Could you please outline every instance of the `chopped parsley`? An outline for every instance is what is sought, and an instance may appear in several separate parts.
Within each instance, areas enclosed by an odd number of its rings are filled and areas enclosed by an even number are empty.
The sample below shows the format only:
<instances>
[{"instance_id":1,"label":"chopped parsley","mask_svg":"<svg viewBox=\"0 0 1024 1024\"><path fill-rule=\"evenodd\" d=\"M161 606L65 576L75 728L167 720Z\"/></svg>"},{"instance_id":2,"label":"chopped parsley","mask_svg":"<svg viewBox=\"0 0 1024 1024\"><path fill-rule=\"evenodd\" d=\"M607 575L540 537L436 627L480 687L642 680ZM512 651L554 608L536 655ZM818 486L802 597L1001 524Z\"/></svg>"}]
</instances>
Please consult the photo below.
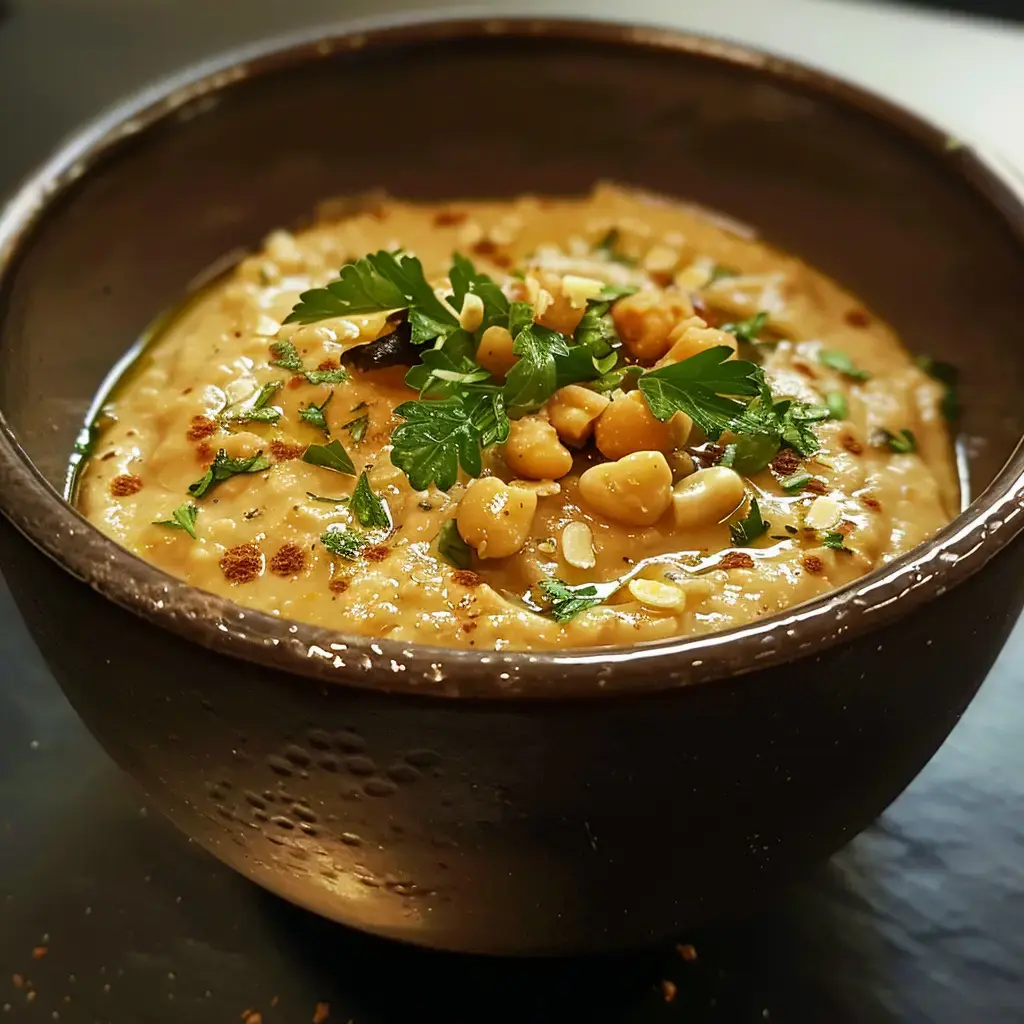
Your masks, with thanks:
<instances>
[{"instance_id":1,"label":"chopped parsley","mask_svg":"<svg viewBox=\"0 0 1024 1024\"><path fill-rule=\"evenodd\" d=\"M751 499L749 513L736 522L729 524L730 535L733 546L738 547L750 546L753 542L766 533L770 527L770 523L763 520L757 500Z\"/></svg>"},{"instance_id":2,"label":"chopped parsley","mask_svg":"<svg viewBox=\"0 0 1024 1024\"><path fill-rule=\"evenodd\" d=\"M721 330L733 334L739 341L751 344L757 344L760 333L764 330L768 323L769 315L767 311L760 311L753 316L740 322L723 324Z\"/></svg>"},{"instance_id":3,"label":"chopped parsley","mask_svg":"<svg viewBox=\"0 0 1024 1024\"><path fill-rule=\"evenodd\" d=\"M433 482L440 490L448 491L456 482L460 466L469 475L475 477L481 473L481 429L460 396L442 399L406 402L396 408L395 413L404 420L393 432L391 462L406 474L414 490L426 490Z\"/></svg>"},{"instance_id":4,"label":"chopped parsley","mask_svg":"<svg viewBox=\"0 0 1024 1024\"><path fill-rule=\"evenodd\" d=\"M466 569L470 567L472 559L472 550L459 533L456 521L454 518L445 521L442 525L437 537L438 555L456 569Z\"/></svg>"},{"instance_id":5,"label":"chopped parsley","mask_svg":"<svg viewBox=\"0 0 1024 1024\"><path fill-rule=\"evenodd\" d=\"M368 428L369 419L367 414L365 414L342 425L342 429L347 430L353 443L358 445L364 438Z\"/></svg>"},{"instance_id":6,"label":"chopped parsley","mask_svg":"<svg viewBox=\"0 0 1024 1024\"><path fill-rule=\"evenodd\" d=\"M893 452L899 454L913 453L918 449L915 435L908 429L902 429L895 434L885 429L879 429L872 434L872 443L877 447L887 447Z\"/></svg>"},{"instance_id":7,"label":"chopped parsley","mask_svg":"<svg viewBox=\"0 0 1024 1024\"><path fill-rule=\"evenodd\" d=\"M237 423L260 422L276 424L282 414L282 410L278 407L268 405L271 399L283 385L283 381L271 381L262 386L251 404L246 408L232 413L224 412L219 418L222 423Z\"/></svg>"},{"instance_id":8,"label":"chopped parsley","mask_svg":"<svg viewBox=\"0 0 1024 1024\"><path fill-rule=\"evenodd\" d=\"M330 553L339 557L351 560L357 559L360 553L369 543L369 539L361 533L343 525L334 524L320 537L321 542Z\"/></svg>"},{"instance_id":9,"label":"chopped parsley","mask_svg":"<svg viewBox=\"0 0 1024 1024\"><path fill-rule=\"evenodd\" d=\"M594 302L588 302L586 309L573 335L574 344L584 347L594 358L606 357L622 344L609 311L612 303L606 300Z\"/></svg>"},{"instance_id":10,"label":"chopped parsley","mask_svg":"<svg viewBox=\"0 0 1024 1024\"><path fill-rule=\"evenodd\" d=\"M549 578L539 581L540 590L550 603L548 610L556 622L562 623L570 620L581 612L602 603L602 599L598 594L597 587L591 584L572 586L557 578Z\"/></svg>"},{"instance_id":11,"label":"chopped parsley","mask_svg":"<svg viewBox=\"0 0 1024 1024\"><path fill-rule=\"evenodd\" d=\"M839 551L849 551L850 549L845 546L845 538L844 534L838 531L828 531L823 534L821 541L822 545L827 548Z\"/></svg>"},{"instance_id":12,"label":"chopped parsley","mask_svg":"<svg viewBox=\"0 0 1024 1024\"><path fill-rule=\"evenodd\" d=\"M727 445L718 465L732 468L741 475L750 476L764 469L776 455L780 446L780 435L769 433L753 433L740 435L736 441Z\"/></svg>"},{"instance_id":13,"label":"chopped parsley","mask_svg":"<svg viewBox=\"0 0 1024 1024\"><path fill-rule=\"evenodd\" d=\"M303 462L348 475L355 476L355 469L351 459L339 441L335 439L323 445L317 444L309 445L302 457Z\"/></svg>"},{"instance_id":14,"label":"chopped parsley","mask_svg":"<svg viewBox=\"0 0 1024 1024\"><path fill-rule=\"evenodd\" d=\"M455 394L466 385L491 381L491 374L468 356L452 350L446 343L445 347L428 349L422 353L420 362L409 369L405 379L406 385L425 395L444 397Z\"/></svg>"},{"instance_id":15,"label":"chopped parsley","mask_svg":"<svg viewBox=\"0 0 1024 1024\"><path fill-rule=\"evenodd\" d=\"M290 341L280 341L272 344L269 349L274 357L270 364L294 372L302 371L302 360L294 344Z\"/></svg>"},{"instance_id":16,"label":"chopped parsley","mask_svg":"<svg viewBox=\"0 0 1024 1024\"><path fill-rule=\"evenodd\" d=\"M836 391L829 391L826 396L826 405L832 418L838 420L843 420L847 418L849 414L847 399L842 392Z\"/></svg>"},{"instance_id":17,"label":"chopped parsley","mask_svg":"<svg viewBox=\"0 0 1024 1024\"><path fill-rule=\"evenodd\" d=\"M155 521L154 524L172 529L184 530L192 539L196 539L195 525L199 510L197 506L189 502L185 502L173 511L169 520Z\"/></svg>"},{"instance_id":18,"label":"chopped parsley","mask_svg":"<svg viewBox=\"0 0 1024 1024\"><path fill-rule=\"evenodd\" d=\"M569 340L559 333L531 322L515 336L512 352L520 357L507 375L504 390L505 403L512 419L539 408L558 390L558 377L556 356L569 357Z\"/></svg>"},{"instance_id":19,"label":"chopped parsley","mask_svg":"<svg viewBox=\"0 0 1024 1024\"><path fill-rule=\"evenodd\" d=\"M478 336L491 326L497 325L506 326L508 322L510 304L500 287L487 275L478 273L470 260L457 252L453 257L453 264L448 276L452 286L451 304L456 309L462 309L467 294L475 294L482 300L484 307L483 320L477 332Z\"/></svg>"},{"instance_id":20,"label":"chopped parsley","mask_svg":"<svg viewBox=\"0 0 1024 1024\"><path fill-rule=\"evenodd\" d=\"M853 380L865 381L871 378L871 374L867 371L857 368L848 354L839 350L822 349L818 355L818 359L821 364Z\"/></svg>"},{"instance_id":21,"label":"chopped parsley","mask_svg":"<svg viewBox=\"0 0 1024 1024\"><path fill-rule=\"evenodd\" d=\"M212 464L202 478L189 486L188 491L195 498L203 497L218 484L236 475L260 472L270 468L272 464L263 454L262 449L249 458L230 458L222 447L217 453Z\"/></svg>"},{"instance_id":22,"label":"chopped parsley","mask_svg":"<svg viewBox=\"0 0 1024 1024\"><path fill-rule=\"evenodd\" d=\"M300 408L299 415L302 420L321 430L326 437L330 438L330 430L326 418L325 411L334 394L332 390L320 406L311 403L307 406Z\"/></svg>"},{"instance_id":23,"label":"chopped parsley","mask_svg":"<svg viewBox=\"0 0 1024 1024\"><path fill-rule=\"evenodd\" d=\"M304 376L308 383L315 385L334 385L343 383L348 380L349 376L347 370L343 367L330 369L305 371Z\"/></svg>"},{"instance_id":24,"label":"chopped parsley","mask_svg":"<svg viewBox=\"0 0 1024 1024\"><path fill-rule=\"evenodd\" d=\"M785 492L789 493L795 493L802 490L812 479L811 474L806 472L797 472L780 480L780 485Z\"/></svg>"},{"instance_id":25,"label":"chopped parsley","mask_svg":"<svg viewBox=\"0 0 1024 1024\"><path fill-rule=\"evenodd\" d=\"M379 529L390 530L392 523L388 509L385 503L370 487L366 471L362 471L358 479L350 501L350 508L357 518L362 526L369 529Z\"/></svg>"}]
</instances>

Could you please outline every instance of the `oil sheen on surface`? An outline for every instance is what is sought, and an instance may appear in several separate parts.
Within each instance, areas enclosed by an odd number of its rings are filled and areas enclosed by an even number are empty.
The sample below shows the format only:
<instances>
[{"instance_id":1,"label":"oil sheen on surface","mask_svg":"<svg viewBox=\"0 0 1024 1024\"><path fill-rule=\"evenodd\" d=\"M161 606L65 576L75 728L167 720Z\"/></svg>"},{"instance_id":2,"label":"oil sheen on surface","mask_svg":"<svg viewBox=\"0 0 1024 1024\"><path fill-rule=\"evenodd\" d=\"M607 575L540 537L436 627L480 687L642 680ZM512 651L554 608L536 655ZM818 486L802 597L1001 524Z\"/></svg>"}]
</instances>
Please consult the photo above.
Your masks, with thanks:
<instances>
[{"instance_id":1,"label":"oil sheen on surface","mask_svg":"<svg viewBox=\"0 0 1024 1024\"><path fill-rule=\"evenodd\" d=\"M889 328L833 282L719 217L616 187L600 186L589 198L413 205L387 199L357 212L328 210L315 228L295 235L275 231L262 250L190 302L165 326L105 405L96 444L80 475L76 504L101 530L139 556L193 585L279 616L369 636L480 649L534 649L632 643L721 630L762 618L853 580L929 538L959 510L953 451L940 407L945 389L916 366ZM603 458L589 443L573 449L573 468L554 488L536 480L522 485L540 494L525 544L509 557L474 558L470 569L459 571L438 556L436 538L466 492L464 479L449 491L415 491L389 458L395 406L416 396L403 382L404 367L351 373L343 384L314 385L271 364L270 344L289 338L308 367L336 365L341 353L387 330L384 314L281 327L301 292L335 278L341 266L375 250L400 248L419 256L432 283L443 283L453 251L463 252L513 294L528 282L554 290L564 275L639 287L652 309L680 318L679 295L711 328L768 312L767 343L755 347L775 393L810 403L832 402L841 415L813 425L822 449L809 459L784 458L744 479L746 502L755 497L769 530L749 546L734 547L727 519L680 527L672 507L650 527L618 523L581 499L577 479ZM394 529L353 561L331 555L319 540L328 527L354 519L346 504L315 499L350 497L356 479L300 460L307 445L325 442L324 431L300 418L299 410L327 400L326 423L388 506ZM538 580L552 577L573 585L627 578L671 585L681 597L624 585L600 604L560 623L536 599ZM233 458L264 452L274 463L266 471L233 476L197 502L196 536L163 526L222 447ZM285 382L272 401L283 411L278 423L222 424L218 416L278 379ZM675 484L722 452L694 435L678 440L672 464ZM562 535L577 522L593 557L567 559ZM509 481L515 477L498 446L485 452L485 473ZM821 352L843 352L865 380L821 362ZM903 453L884 441L908 429L916 440L916 450ZM807 474L808 484L793 490L793 478Z\"/></svg>"}]
</instances>

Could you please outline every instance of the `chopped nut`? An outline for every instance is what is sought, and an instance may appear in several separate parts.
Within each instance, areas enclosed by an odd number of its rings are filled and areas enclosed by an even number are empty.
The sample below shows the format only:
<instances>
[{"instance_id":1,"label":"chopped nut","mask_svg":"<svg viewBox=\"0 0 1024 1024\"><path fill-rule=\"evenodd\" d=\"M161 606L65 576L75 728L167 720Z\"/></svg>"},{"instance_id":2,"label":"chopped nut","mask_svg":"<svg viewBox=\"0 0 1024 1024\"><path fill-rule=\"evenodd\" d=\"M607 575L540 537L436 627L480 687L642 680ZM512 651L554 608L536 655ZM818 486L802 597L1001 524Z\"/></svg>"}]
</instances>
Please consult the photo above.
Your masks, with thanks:
<instances>
[{"instance_id":1,"label":"chopped nut","mask_svg":"<svg viewBox=\"0 0 1024 1024\"><path fill-rule=\"evenodd\" d=\"M598 296L604 288L604 282L597 279L573 275L565 275L562 280L562 289L563 293L575 308L584 308L589 300Z\"/></svg>"},{"instance_id":2,"label":"chopped nut","mask_svg":"<svg viewBox=\"0 0 1024 1024\"><path fill-rule=\"evenodd\" d=\"M650 273L666 273L671 274L675 269L679 261L679 254L678 250L666 245L654 244L647 253L643 261L643 268Z\"/></svg>"},{"instance_id":3,"label":"chopped nut","mask_svg":"<svg viewBox=\"0 0 1024 1024\"><path fill-rule=\"evenodd\" d=\"M473 293L467 293L464 298L462 309L459 315L459 322L462 329L470 333L474 332L482 325L484 313L484 304L480 296Z\"/></svg>"},{"instance_id":4,"label":"chopped nut","mask_svg":"<svg viewBox=\"0 0 1024 1024\"><path fill-rule=\"evenodd\" d=\"M670 583L644 579L633 579L628 585L629 592L643 604L651 608L681 610L685 605L686 596L682 589L674 584Z\"/></svg>"},{"instance_id":5,"label":"chopped nut","mask_svg":"<svg viewBox=\"0 0 1024 1024\"><path fill-rule=\"evenodd\" d=\"M574 567L586 569L592 568L597 564L593 546L593 537L591 529L587 524L580 521L574 521L566 526L562 533L561 539L563 556L566 562Z\"/></svg>"},{"instance_id":6,"label":"chopped nut","mask_svg":"<svg viewBox=\"0 0 1024 1024\"><path fill-rule=\"evenodd\" d=\"M677 993L677 986L671 980L665 979L661 981L661 987L664 1000L667 1004L673 1002Z\"/></svg>"},{"instance_id":7,"label":"chopped nut","mask_svg":"<svg viewBox=\"0 0 1024 1024\"><path fill-rule=\"evenodd\" d=\"M808 528L816 530L826 530L830 528L838 521L841 511L841 504L836 498L826 495L815 498L811 503L805 517L805 524Z\"/></svg>"},{"instance_id":8,"label":"chopped nut","mask_svg":"<svg viewBox=\"0 0 1024 1024\"><path fill-rule=\"evenodd\" d=\"M139 492L142 488L144 482L137 476L124 474L115 477L111 482L110 487L110 493L115 497L123 497L132 495Z\"/></svg>"}]
</instances>

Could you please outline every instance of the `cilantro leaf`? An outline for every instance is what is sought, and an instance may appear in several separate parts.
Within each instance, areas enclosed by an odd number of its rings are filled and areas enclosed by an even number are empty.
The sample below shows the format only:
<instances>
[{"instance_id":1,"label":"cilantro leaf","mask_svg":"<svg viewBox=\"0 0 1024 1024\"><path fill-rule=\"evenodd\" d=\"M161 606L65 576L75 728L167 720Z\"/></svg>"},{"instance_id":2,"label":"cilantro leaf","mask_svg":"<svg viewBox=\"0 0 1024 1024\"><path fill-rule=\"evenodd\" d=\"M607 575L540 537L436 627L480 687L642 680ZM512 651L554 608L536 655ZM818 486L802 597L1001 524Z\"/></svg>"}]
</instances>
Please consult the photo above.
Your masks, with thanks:
<instances>
[{"instance_id":1,"label":"cilantro leaf","mask_svg":"<svg viewBox=\"0 0 1024 1024\"><path fill-rule=\"evenodd\" d=\"M388 509L385 503L370 487L366 470L359 476L350 501L350 508L356 516L363 527L368 528L390 530L392 523Z\"/></svg>"},{"instance_id":2,"label":"cilantro leaf","mask_svg":"<svg viewBox=\"0 0 1024 1024\"><path fill-rule=\"evenodd\" d=\"M507 325L509 314L509 301L500 288L488 275L477 272L472 262L462 254L455 253L449 275L453 292L451 303L455 309L462 309L466 294L474 294L480 297L484 306L483 321L477 333L479 334L494 325Z\"/></svg>"},{"instance_id":3,"label":"cilantro leaf","mask_svg":"<svg viewBox=\"0 0 1024 1024\"><path fill-rule=\"evenodd\" d=\"M357 559L361 551L369 543L369 539L362 534L346 526L338 524L332 524L320 538L322 544L332 554L348 560L353 560Z\"/></svg>"},{"instance_id":4,"label":"cilantro leaf","mask_svg":"<svg viewBox=\"0 0 1024 1024\"><path fill-rule=\"evenodd\" d=\"M305 371L304 376L308 383L315 385L332 385L344 383L349 377L347 370L343 367L339 367L333 369Z\"/></svg>"},{"instance_id":5,"label":"cilantro leaf","mask_svg":"<svg viewBox=\"0 0 1024 1024\"><path fill-rule=\"evenodd\" d=\"M829 391L826 396L826 404L832 419L843 420L847 418L849 414L848 402L842 392L836 391Z\"/></svg>"},{"instance_id":6,"label":"cilantro leaf","mask_svg":"<svg viewBox=\"0 0 1024 1024\"><path fill-rule=\"evenodd\" d=\"M629 364L620 366L605 373L598 378L590 382L588 386L593 390L599 393L603 393L614 390L622 386L626 378L632 376L639 376L643 371L643 367Z\"/></svg>"},{"instance_id":7,"label":"cilantro leaf","mask_svg":"<svg viewBox=\"0 0 1024 1024\"><path fill-rule=\"evenodd\" d=\"M857 368L848 354L842 351L823 349L818 353L818 359L821 364L853 380L867 381L872 375L867 371Z\"/></svg>"},{"instance_id":8,"label":"cilantro leaf","mask_svg":"<svg viewBox=\"0 0 1024 1024\"><path fill-rule=\"evenodd\" d=\"M908 429L904 428L895 434L885 429L879 429L872 434L872 444L877 447L887 447L893 452L899 454L906 454L915 452L917 448L916 436Z\"/></svg>"},{"instance_id":9,"label":"cilantro leaf","mask_svg":"<svg viewBox=\"0 0 1024 1024\"><path fill-rule=\"evenodd\" d=\"M334 393L332 390L322 404L318 406L312 403L299 409L300 419L321 430L326 437L330 437L330 430L326 418L325 411L327 406L333 397Z\"/></svg>"},{"instance_id":10,"label":"cilantro leaf","mask_svg":"<svg viewBox=\"0 0 1024 1024\"><path fill-rule=\"evenodd\" d=\"M338 279L321 288L309 290L300 295L300 300L283 322L307 324L330 318L416 307L422 313L439 323L456 324L456 319L437 297L425 277L421 262L412 255L382 251L370 254L342 268Z\"/></svg>"},{"instance_id":11,"label":"cilantro leaf","mask_svg":"<svg viewBox=\"0 0 1024 1024\"><path fill-rule=\"evenodd\" d=\"M262 422L276 424L283 412L280 408L268 405L269 401L283 385L282 381L267 382L262 386L250 406L233 413L222 413L219 418L222 423L235 423Z\"/></svg>"},{"instance_id":12,"label":"cilantro leaf","mask_svg":"<svg viewBox=\"0 0 1024 1024\"><path fill-rule=\"evenodd\" d=\"M432 482L441 490L448 491L457 480L460 465L468 475L478 477L482 468L480 449L480 433L460 397L406 402L396 408L395 413L406 421L393 431L391 462L406 474L414 490L426 490Z\"/></svg>"},{"instance_id":13,"label":"cilantro leaf","mask_svg":"<svg viewBox=\"0 0 1024 1024\"><path fill-rule=\"evenodd\" d=\"M768 311L760 311L753 316L740 322L723 324L720 329L726 332L731 333L740 341L750 344L757 344L759 335L768 324L769 316Z\"/></svg>"},{"instance_id":14,"label":"cilantro leaf","mask_svg":"<svg viewBox=\"0 0 1024 1024\"><path fill-rule=\"evenodd\" d=\"M522 329L515 338L512 351L520 358L506 376L504 391L505 402L513 418L540 408L558 388L558 377L555 356L569 356L568 340L559 333L532 323Z\"/></svg>"},{"instance_id":15,"label":"cilantro leaf","mask_svg":"<svg viewBox=\"0 0 1024 1024\"><path fill-rule=\"evenodd\" d=\"M456 569L466 569L470 567L472 559L472 550L459 533L456 520L452 518L445 521L442 525L437 537L438 555Z\"/></svg>"},{"instance_id":16,"label":"cilantro leaf","mask_svg":"<svg viewBox=\"0 0 1024 1024\"><path fill-rule=\"evenodd\" d=\"M747 405L732 396L758 396L764 382L764 372L756 364L740 360L731 360L732 350L726 346L716 346L679 362L646 372L639 378L639 385L654 416L663 422L679 411L684 412L714 441L724 430L741 425Z\"/></svg>"},{"instance_id":17,"label":"cilantro leaf","mask_svg":"<svg viewBox=\"0 0 1024 1024\"><path fill-rule=\"evenodd\" d=\"M591 584L572 586L557 578L549 578L539 581L539 588L550 603L549 611L556 622L562 623L570 620L581 612L602 603L597 588Z\"/></svg>"},{"instance_id":18,"label":"cilantro leaf","mask_svg":"<svg viewBox=\"0 0 1024 1024\"><path fill-rule=\"evenodd\" d=\"M212 464L202 478L189 486L188 491L193 497L200 498L204 496L217 485L235 475L260 472L270 468L272 464L263 454L262 449L249 458L232 458L227 455L226 450L222 448L217 453Z\"/></svg>"},{"instance_id":19,"label":"cilantro leaf","mask_svg":"<svg viewBox=\"0 0 1024 1024\"><path fill-rule=\"evenodd\" d=\"M828 531L823 534L821 542L824 547L836 550L849 551L850 549L845 547L845 538L844 534L838 531Z\"/></svg>"},{"instance_id":20,"label":"cilantro leaf","mask_svg":"<svg viewBox=\"0 0 1024 1024\"><path fill-rule=\"evenodd\" d=\"M358 445L364 438L368 429L369 419L368 414L364 414L342 425L342 429L347 430L353 443Z\"/></svg>"},{"instance_id":21,"label":"cilantro leaf","mask_svg":"<svg viewBox=\"0 0 1024 1024\"><path fill-rule=\"evenodd\" d=\"M302 361L294 344L290 341L279 341L271 344L270 350L275 359L271 360L271 365L280 367L293 372L302 371Z\"/></svg>"},{"instance_id":22,"label":"cilantro leaf","mask_svg":"<svg viewBox=\"0 0 1024 1024\"><path fill-rule=\"evenodd\" d=\"M918 367L934 379L945 385L945 390L940 407L943 417L949 422L955 422L960 416L960 405L958 392L959 380L959 370L953 365L947 362L938 361L928 356L920 356L915 360Z\"/></svg>"},{"instance_id":23,"label":"cilantro leaf","mask_svg":"<svg viewBox=\"0 0 1024 1024\"><path fill-rule=\"evenodd\" d=\"M184 502L172 512L171 520L155 521L153 525L158 525L173 529L180 529L185 531L193 540L197 538L195 525L199 510L197 506L189 502Z\"/></svg>"},{"instance_id":24,"label":"cilantro leaf","mask_svg":"<svg viewBox=\"0 0 1024 1024\"><path fill-rule=\"evenodd\" d=\"M303 462L348 475L355 475L355 470L351 459L339 441L335 439L323 445L317 444L312 444L308 446L302 457Z\"/></svg>"},{"instance_id":25,"label":"cilantro leaf","mask_svg":"<svg viewBox=\"0 0 1024 1024\"><path fill-rule=\"evenodd\" d=\"M762 518L757 500L751 499L749 511L747 515L736 522L729 524L730 535L733 546L739 547L748 546L769 530L771 524Z\"/></svg>"}]
</instances>

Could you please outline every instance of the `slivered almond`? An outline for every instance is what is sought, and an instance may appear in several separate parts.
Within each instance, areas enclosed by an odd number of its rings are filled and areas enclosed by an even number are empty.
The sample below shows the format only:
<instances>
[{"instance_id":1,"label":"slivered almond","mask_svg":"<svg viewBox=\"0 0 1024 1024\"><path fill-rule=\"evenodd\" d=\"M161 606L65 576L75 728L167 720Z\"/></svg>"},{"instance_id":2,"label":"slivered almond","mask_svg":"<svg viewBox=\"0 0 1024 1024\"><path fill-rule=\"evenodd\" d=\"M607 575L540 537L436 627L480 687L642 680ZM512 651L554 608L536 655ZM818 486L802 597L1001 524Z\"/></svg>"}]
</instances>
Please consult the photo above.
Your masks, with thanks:
<instances>
[{"instance_id":1,"label":"slivered almond","mask_svg":"<svg viewBox=\"0 0 1024 1024\"><path fill-rule=\"evenodd\" d=\"M563 530L561 540L563 556L568 564L578 568L588 569L595 567L596 561L593 545L593 536L590 527L582 522L576 521L567 525Z\"/></svg>"}]
</instances>

